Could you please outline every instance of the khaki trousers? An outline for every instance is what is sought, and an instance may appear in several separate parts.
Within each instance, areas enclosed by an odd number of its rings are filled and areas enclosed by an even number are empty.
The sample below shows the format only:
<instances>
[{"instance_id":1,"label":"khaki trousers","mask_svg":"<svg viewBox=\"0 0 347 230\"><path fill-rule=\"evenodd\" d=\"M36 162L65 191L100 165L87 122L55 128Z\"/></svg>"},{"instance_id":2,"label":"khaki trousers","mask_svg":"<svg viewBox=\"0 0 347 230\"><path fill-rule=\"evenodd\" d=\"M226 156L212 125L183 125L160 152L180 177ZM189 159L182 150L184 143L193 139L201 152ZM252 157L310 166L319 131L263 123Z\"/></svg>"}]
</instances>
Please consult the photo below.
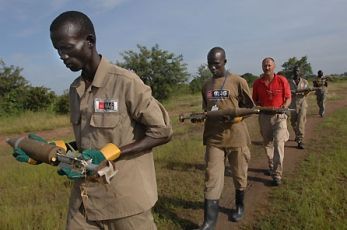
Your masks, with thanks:
<instances>
[{"instance_id":1,"label":"khaki trousers","mask_svg":"<svg viewBox=\"0 0 347 230\"><path fill-rule=\"evenodd\" d=\"M74 213L69 212L68 216L66 230L99 230L101 229L106 230L155 230L157 229L152 215L151 210L146 211L142 213L135 215L118 219L105 220L95 221L91 221L87 220L84 214L82 205L79 212L72 212Z\"/></svg>"},{"instance_id":2,"label":"khaki trousers","mask_svg":"<svg viewBox=\"0 0 347 230\"><path fill-rule=\"evenodd\" d=\"M317 104L319 108L319 113L322 117L324 115L325 111L326 98L326 94L325 92L321 92L320 91L316 92L316 94Z\"/></svg>"},{"instance_id":3,"label":"khaki trousers","mask_svg":"<svg viewBox=\"0 0 347 230\"><path fill-rule=\"evenodd\" d=\"M261 134L263 138L263 143L268 159L269 168L273 170L273 177L281 179L283 170L284 148L284 144L289 138L289 133L287 127L287 114L278 114L272 115L260 113L259 117L259 122Z\"/></svg>"},{"instance_id":4,"label":"khaki trousers","mask_svg":"<svg viewBox=\"0 0 347 230\"><path fill-rule=\"evenodd\" d=\"M296 107L296 111L292 111L291 114L290 120L291 122L291 126L292 126L295 133L295 138L296 142L303 142L304 135L305 133L306 115L307 109L307 104L305 103L303 103Z\"/></svg>"},{"instance_id":5,"label":"khaki trousers","mask_svg":"<svg viewBox=\"0 0 347 230\"><path fill-rule=\"evenodd\" d=\"M206 146L205 159L206 163L205 184L205 199L214 200L219 200L224 186L225 159L226 156L229 161L230 166L232 171L232 175L235 189L240 190L245 190L247 186L247 179L248 163L250 159L250 152L248 146L236 148L219 148L212 146Z\"/></svg>"}]
</instances>

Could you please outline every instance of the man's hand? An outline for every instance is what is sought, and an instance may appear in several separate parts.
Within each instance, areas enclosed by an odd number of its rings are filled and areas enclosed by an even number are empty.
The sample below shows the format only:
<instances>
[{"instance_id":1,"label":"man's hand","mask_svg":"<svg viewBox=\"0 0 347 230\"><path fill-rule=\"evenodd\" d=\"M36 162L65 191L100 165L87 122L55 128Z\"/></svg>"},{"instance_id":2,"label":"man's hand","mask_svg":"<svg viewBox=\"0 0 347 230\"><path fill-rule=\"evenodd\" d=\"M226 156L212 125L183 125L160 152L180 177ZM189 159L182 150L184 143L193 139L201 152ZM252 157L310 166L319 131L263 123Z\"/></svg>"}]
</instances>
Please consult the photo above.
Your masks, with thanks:
<instances>
[{"instance_id":1,"label":"man's hand","mask_svg":"<svg viewBox=\"0 0 347 230\"><path fill-rule=\"evenodd\" d=\"M86 161L87 161L91 160L91 164L98 165L96 171L88 171L84 173L80 173L72 170L72 169L64 167L58 170L58 174L63 176L67 176L70 180L77 180L83 178L87 176L91 179L98 180L98 178L97 174L95 174L97 170L107 166L107 161L111 161L112 162L117 159L120 155L121 152L119 148L115 145L111 143L109 143L99 150L95 149L90 149L84 150L81 154L81 158Z\"/></svg>"},{"instance_id":2,"label":"man's hand","mask_svg":"<svg viewBox=\"0 0 347 230\"><path fill-rule=\"evenodd\" d=\"M91 163L97 165L98 165L106 159L100 150L93 149L89 149L82 152L80 157L78 158L81 158L86 161L92 160L91 161ZM62 167L56 172L60 175L63 176L67 176L68 179L73 180L78 180L87 176L92 176L94 172L90 171L83 172L79 172L67 167Z\"/></svg>"},{"instance_id":3,"label":"man's hand","mask_svg":"<svg viewBox=\"0 0 347 230\"><path fill-rule=\"evenodd\" d=\"M42 162L39 162L31 158L20 148L14 148L14 151L12 155L15 157L17 161L24 163L26 163L34 165L40 164Z\"/></svg>"},{"instance_id":4,"label":"man's hand","mask_svg":"<svg viewBox=\"0 0 347 230\"><path fill-rule=\"evenodd\" d=\"M106 160L105 156L103 154L100 150L92 149L88 149L82 152L82 158L87 161L90 160L92 160L92 163L98 165L103 161Z\"/></svg>"},{"instance_id":5,"label":"man's hand","mask_svg":"<svg viewBox=\"0 0 347 230\"><path fill-rule=\"evenodd\" d=\"M101 149L100 150L94 149L88 149L83 151L82 154L82 158L85 160L89 160L91 159L93 164L99 165L101 162L105 160L112 161L116 160L120 155L121 153L120 149L115 145L111 143L110 143L106 145Z\"/></svg>"},{"instance_id":6,"label":"man's hand","mask_svg":"<svg viewBox=\"0 0 347 230\"><path fill-rule=\"evenodd\" d=\"M18 147L16 148L14 148L14 152L13 155L16 159L17 161L34 165L40 164L42 162L39 162L31 158L26 154L24 150ZM47 141L41 137L35 134L31 133L29 135L28 133L28 138L35 140L39 142L47 143Z\"/></svg>"},{"instance_id":7,"label":"man's hand","mask_svg":"<svg viewBox=\"0 0 347 230\"><path fill-rule=\"evenodd\" d=\"M67 176L68 179L73 180L77 180L85 177L85 175L79 172L74 171L70 168L68 168L64 167L60 169L56 172L60 175L63 176Z\"/></svg>"},{"instance_id":8,"label":"man's hand","mask_svg":"<svg viewBox=\"0 0 347 230\"><path fill-rule=\"evenodd\" d=\"M121 150L115 145L111 143L107 143L103 148L99 150L95 149L88 149L83 151L81 155L83 159L87 161L91 159L91 163L97 165L97 167L96 171L97 171L107 166L108 161L114 164L114 161L120 156L121 152ZM93 172L88 172L88 175L93 176L97 178L98 177L95 171Z\"/></svg>"}]
</instances>

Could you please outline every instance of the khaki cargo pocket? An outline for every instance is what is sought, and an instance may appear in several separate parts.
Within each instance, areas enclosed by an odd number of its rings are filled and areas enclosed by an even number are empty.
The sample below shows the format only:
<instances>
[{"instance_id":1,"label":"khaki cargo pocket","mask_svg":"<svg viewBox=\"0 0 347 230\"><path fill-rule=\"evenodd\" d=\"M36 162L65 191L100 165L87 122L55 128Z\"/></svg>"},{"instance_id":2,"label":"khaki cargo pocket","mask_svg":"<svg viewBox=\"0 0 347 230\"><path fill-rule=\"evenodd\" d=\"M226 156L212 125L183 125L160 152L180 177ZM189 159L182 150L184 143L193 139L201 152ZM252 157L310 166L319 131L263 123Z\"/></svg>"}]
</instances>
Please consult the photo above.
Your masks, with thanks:
<instances>
[{"instance_id":1,"label":"khaki cargo pocket","mask_svg":"<svg viewBox=\"0 0 347 230\"><path fill-rule=\"evenodd\" d=\"M121 120L121 115L117 113L94 113L91 117L90 124L92 127L101 128L113 128L119 125L119 124Z\"/></svg>"},{"instance_id":2,"label":"khaki cargo pocket","mask_svg":"<svg viewBox=\"0 0 347 230\"><path fill-rule=\"evenodd\" d=\"M277 117L278 118L277 123L277 127L275 131L274 138L275 141L288 141L289 139L289 133L287 127L287 117L289 117L285 114L278 114Z\"/></svg>"}]
</instances>

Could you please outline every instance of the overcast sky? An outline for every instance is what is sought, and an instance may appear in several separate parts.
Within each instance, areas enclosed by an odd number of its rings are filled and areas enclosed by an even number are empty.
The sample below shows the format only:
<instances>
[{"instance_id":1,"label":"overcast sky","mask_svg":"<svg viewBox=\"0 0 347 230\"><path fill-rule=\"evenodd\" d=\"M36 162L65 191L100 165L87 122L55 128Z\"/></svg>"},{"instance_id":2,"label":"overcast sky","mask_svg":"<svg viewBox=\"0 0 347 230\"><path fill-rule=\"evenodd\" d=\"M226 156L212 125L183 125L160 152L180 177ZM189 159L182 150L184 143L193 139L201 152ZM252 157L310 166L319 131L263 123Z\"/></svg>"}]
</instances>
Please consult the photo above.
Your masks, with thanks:
<instances>
[{"instance_id":1,"label":"overcast sky","mask_svg":"<svg viewBox=\"0 0 347 230\"><path fill-rule=\"evenodd\" d=\"M49 36L49 26L53 19L61 13L68 10L80 10L92 19L96 30L98 51L113 62L122 61L120 53L130 49L137 51L136 44L144 45L150 48L157 44L160 48L183 56L184 62L188 64L188 71L194 75L200 65L206 63L206 55L210 48L221 45L226 51L228 60L227 67L233 72L240 74L249 72L257 75L261 73L261 60L268 55L274 57L277 64L277 71L281 70L281 65L291 57L307 56L315 74L320 68L326 74L347 72L347 0L184 0L22 0L0 0L0 22L1 34L0 57L6 64L23 68L23 76L34 86L46 86L59 94L65 90L77 75L66 68L53 48Z\"/></svg>"}]
</instances>

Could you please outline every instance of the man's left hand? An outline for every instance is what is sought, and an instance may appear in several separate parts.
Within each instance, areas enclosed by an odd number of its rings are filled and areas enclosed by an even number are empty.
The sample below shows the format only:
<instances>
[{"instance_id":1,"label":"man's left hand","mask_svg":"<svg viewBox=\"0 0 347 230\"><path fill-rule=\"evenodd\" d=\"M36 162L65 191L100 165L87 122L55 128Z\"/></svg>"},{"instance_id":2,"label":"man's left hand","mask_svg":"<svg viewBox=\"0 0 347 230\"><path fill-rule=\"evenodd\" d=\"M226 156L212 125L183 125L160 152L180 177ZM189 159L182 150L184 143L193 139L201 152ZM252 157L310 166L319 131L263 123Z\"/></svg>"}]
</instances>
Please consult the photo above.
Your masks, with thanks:
<instances>
[{"instance_id":1,"label":"man's left hand","mask_svg":"<svg viewBox=\"0 0 347 230\"><path fill-rule=\"evenodd\" d=\"M89 160L91 159L93 164L99 165L102 161L106 160L105 156L103 154L100 150L92 149L88 149L82 152L82 156L83 160Z\"/></svg>"}]
</instances>

